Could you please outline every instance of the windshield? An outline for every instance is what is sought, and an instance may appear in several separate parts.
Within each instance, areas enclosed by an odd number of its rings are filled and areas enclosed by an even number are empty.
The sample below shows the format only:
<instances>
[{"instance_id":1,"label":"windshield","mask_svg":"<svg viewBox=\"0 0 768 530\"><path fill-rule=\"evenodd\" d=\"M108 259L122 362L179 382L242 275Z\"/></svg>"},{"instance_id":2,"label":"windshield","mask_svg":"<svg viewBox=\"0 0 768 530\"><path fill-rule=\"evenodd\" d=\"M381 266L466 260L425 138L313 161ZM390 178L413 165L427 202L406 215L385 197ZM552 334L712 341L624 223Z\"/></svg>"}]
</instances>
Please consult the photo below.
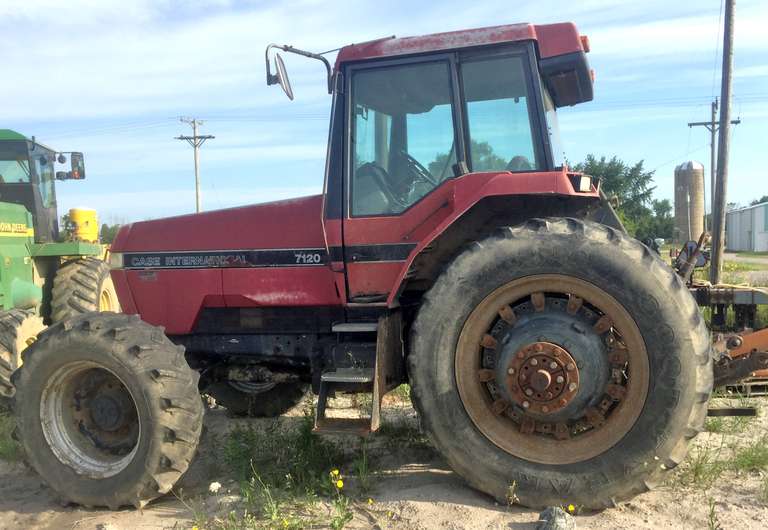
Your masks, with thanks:
<instances>
[{"instance_id":1,"label":"windshield","mask_svg":"<svg viewBox=\"0 0 768 530\"><path fill-rule=\"evenodd\" d=\"M461 66L461 78L463 83L470 140L470 161L472 171L530 171L539 169L542 165L536 156L531 122L525 70L522 57L517 56L475 58L464 62Z\"/></svg>"},{"instance_id":2,"label":"windshield","mask_svg":"<svg viewBox=\"0 0 768 530\"><path fill-rule=\"evenodd\" d=\"M30 171L27 147L26 142L2 142L0 145L0 183L26 183L30 182Z\"/></svg>"}]
</instances>

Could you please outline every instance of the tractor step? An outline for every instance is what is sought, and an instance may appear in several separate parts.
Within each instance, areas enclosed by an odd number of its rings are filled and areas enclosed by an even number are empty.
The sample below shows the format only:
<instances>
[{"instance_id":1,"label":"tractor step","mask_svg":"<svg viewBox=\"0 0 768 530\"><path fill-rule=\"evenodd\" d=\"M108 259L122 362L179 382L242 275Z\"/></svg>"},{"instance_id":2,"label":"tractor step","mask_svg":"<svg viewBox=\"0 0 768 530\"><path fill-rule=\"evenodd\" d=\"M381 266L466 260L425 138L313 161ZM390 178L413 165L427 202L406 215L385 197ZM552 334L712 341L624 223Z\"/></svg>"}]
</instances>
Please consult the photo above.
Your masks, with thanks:
<instances>
[{"instance_id":1,"label":"tractor step","mask_svg":"<svg viewBox=\"0 0 768 530\"><path fill-rule=\"evenodd\" d=\"M337 392L364 393L373 393L374 381L375 376L373 368L339 368L333 371L326 372L321 374L314 428L314 432L332 434L350 434L364 436L371 432L371 417L365 418L330 418L326 416L326 411L328 398Z\"/></svg>"}]
</instances>

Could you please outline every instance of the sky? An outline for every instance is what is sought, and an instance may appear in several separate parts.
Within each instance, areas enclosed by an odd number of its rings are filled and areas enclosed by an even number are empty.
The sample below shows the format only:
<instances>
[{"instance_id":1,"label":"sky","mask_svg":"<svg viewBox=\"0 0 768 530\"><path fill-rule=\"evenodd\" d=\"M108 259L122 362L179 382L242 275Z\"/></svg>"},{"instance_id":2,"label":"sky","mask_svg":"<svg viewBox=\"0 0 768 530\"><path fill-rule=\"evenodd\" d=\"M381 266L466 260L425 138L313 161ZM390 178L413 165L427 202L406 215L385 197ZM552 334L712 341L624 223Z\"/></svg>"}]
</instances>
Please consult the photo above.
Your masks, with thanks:
<instances>
[{"instance_id":1,"label":"sky","mask_svg":"<svg viewBox=\"0 0 768 530\"><path fill-rule=\"evenodd\" d=\"M722 0L679 1L647 0L515 1L338 1L294 0L290 2L248 0L0 0L0 54L4 62L0 94L0 128L13 128L60 151L84 151L87 180L56 183L60 214L75 205L98 208L102 222L121 223L195 211L192 148L173 137L192 132L178 117L193 116L205 121L199 133L216 135L201 148L202 203L209 210L321 192L330 105L322 64L296 56L285 57L296 99L291 103L279 88L265 86L264 49L271 41L320 52L389 35L406 36L518 22L546 23L572 21L591 41L590 63L596 74L594 101L558 111L566 156L574 164L590 154L620 157L627 162L644 161L646 168L655 170L656 197L672 199L674 166L688 160L700 160L709 171L709 133L703 128L688 128L687 122L709 120L711 100L720 93ZM768 148L768 31L768 1L740 0L736 5L733 114L743 122L733 128L728 200L743 204L768 193L763 156Z\"/></svg>"}]
</instances>

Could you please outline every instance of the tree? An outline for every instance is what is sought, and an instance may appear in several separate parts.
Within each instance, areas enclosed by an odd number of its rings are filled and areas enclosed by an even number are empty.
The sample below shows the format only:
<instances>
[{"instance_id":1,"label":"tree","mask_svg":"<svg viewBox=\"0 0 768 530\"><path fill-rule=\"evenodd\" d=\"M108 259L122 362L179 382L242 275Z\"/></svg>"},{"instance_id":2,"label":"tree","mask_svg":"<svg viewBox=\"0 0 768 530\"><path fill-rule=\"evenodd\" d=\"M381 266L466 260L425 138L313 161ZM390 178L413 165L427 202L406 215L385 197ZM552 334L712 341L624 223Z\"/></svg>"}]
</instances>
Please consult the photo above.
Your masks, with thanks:
<instances>
[{"instance_id":1,"label":"tree","mask_svg":"<svg viewBox=\"0 0 768 530\"><path fill-rule=\"evenodd\" d=\"M656 188L652 185L654 172L645 170L642 160L630 166L615 156L609 159L605 156L598 158L593 155L588 155L585 161L576 165L574 169L600 179L602 188L606 195L618 197L619 203L617 213L630 234L641 240L649 238L669 238L673 237L674 220L672 214L672 204L668 199L658 200L653 199L653 192Z\"/></svg>"},{"instance_id":2,"label":"tree","mask_svg":"<svg viewBox=\"0 0 768 530\"><path fill-rule=\"evenodd\" d=\"M106 244L112 244L121 226L120 224L109 225L105 223L101 225L100 234L100 239L101 243Z\"/></svg>"},{"instance_id":3,"label":"tree","mask_svg":"<svg viewBox=\"0 0 768 530\"><path fill-rule=\"evenodd\" d=\"M750 206L752 206L768 202L768 195L763 195L761 198L754 200L750 202Z\"/></svg>"},{"instance_id":4,"label":"tree","mask_svg":"<svg viewBox=\"0 0 768 530\"><path fill-rule=\"evenodd\" d=\"M489 143L471 140L471 153L473 170L478 172L487 171L497 171L505 169L509 161L495 154ZM454 152L437 154L435 160L429 163L428 168L430 172L434 177L446 173L450 174L450 167L445 166L450 163L449 156L454 160Z\"/></svg>"}]
</instances>

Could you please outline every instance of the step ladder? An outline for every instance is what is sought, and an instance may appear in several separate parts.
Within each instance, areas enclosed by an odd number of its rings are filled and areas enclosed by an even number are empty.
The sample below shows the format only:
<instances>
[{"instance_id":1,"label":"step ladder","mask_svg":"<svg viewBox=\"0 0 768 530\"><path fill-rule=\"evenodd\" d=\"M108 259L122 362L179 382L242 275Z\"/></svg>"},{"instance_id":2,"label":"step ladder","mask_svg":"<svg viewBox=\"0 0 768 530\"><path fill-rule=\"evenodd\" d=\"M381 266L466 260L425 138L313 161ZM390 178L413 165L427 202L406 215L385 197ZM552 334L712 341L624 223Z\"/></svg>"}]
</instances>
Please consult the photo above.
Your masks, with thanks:
<instances>
[{"instance_id":1,"label":"step ladder","mask_svg":"<svg viewBox=\"0 0 768 530\"><path fill-rule=\"evenodd\" d=\"M314 428L314 432L334 434L350 434L364 436L379 429L381 418L381 405L384 394L398 386L403 376L404 364L402 360L403 349L401 335L402 324L399 312L394 312L380 317L377 323L367 323L363 325L345 325L343 332L366 332L377 331L376 346L375 367L336 368L321 374ZM328 398L337 392L372 393L372 404L370 418L329 418L326 414Z\"/></svg>"},{"instance_id":2,"label":"step ladder","mask_svg":"<svg viewBox=\"0 0 768 530\"><path fill-rule=\"evenodd\" d=\"M364 436L371 432L371 417L365 418L330 418L326 416L326 410L328 398L338 392L373 393L375 374L373 368L340 368L334 371L323 373L321 377L315 420L314 431L331 434L350 434Z\"/></svg>"}]
</instances>

